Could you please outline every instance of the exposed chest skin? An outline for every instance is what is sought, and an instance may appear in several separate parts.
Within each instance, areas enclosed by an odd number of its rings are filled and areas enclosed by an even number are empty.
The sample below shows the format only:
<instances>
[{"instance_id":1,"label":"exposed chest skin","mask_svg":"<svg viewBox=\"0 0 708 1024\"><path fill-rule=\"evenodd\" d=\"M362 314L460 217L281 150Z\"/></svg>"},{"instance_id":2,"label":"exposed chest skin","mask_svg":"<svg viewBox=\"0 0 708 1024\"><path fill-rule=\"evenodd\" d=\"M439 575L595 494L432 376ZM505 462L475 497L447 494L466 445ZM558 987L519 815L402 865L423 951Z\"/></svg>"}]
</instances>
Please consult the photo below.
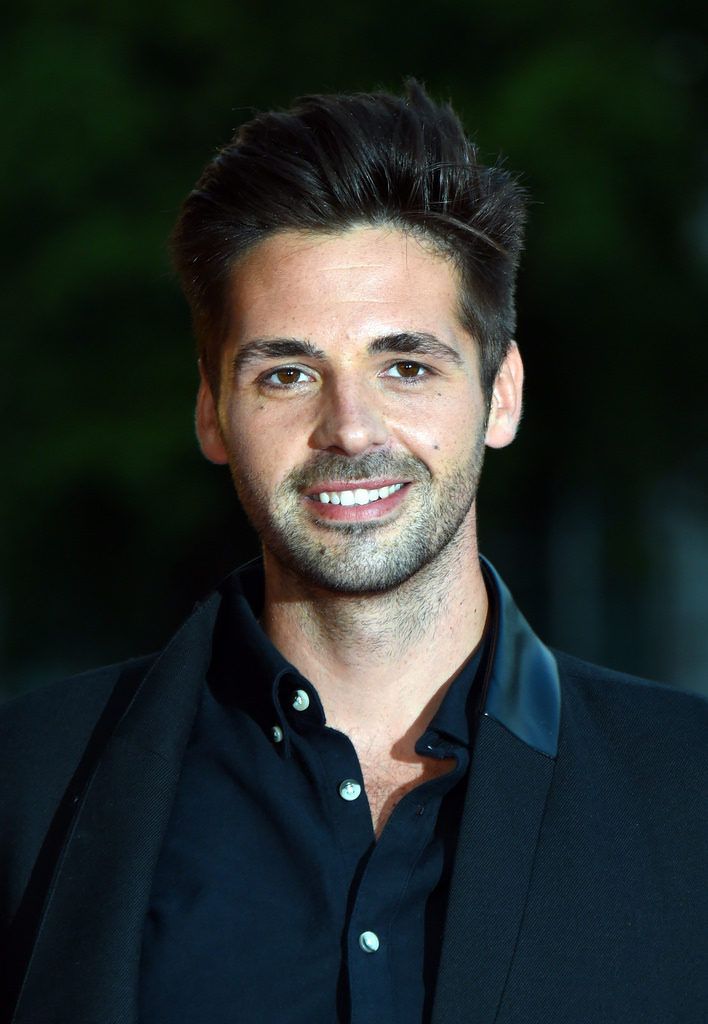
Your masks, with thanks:
<instances>
[{"instance_id":1,"label":"exposed chest skin","mask_svg":"<svg viewBox=\"0 0 708 1024\"><path fill-rule=\"evenodd\" d=\"M365 761L360 759L365 788L370 808L375 833L378 840L397 803L409 792L424 782L447 773L454 768L456 762L454 758L447 758L440 760L415 756L411 761L399 761L388 755L384 758Z\"/></svg>"}]
</instances>

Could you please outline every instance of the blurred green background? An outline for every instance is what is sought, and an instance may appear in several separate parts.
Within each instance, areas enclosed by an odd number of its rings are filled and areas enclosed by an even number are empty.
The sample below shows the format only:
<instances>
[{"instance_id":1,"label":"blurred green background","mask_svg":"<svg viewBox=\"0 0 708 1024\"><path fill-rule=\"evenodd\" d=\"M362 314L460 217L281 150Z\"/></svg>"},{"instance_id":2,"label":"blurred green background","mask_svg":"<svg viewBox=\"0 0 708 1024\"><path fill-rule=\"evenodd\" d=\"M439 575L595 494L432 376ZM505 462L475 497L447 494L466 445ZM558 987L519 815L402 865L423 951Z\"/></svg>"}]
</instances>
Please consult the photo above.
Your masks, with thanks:
<instances>
[{"instance_id":1,"label":"blurred green background","mask_svg":"<svg viewBox=\"0 0 708 1024\"><path fill-rule=\"evenodd\" d=\"M193 440L192 409L196 372L188 315L168 265L165 242L181 200L212 153L254 109L285 105L304 92L398 87L412 73L438 98L451 98L486 155L502 153L534 197L519 294L519 340L528 371L525 421L514 447L488 456L480 501L481 545L508 580L527 616L547 641L623 669L708 692L708 436L705 301L708 272L708 150L705 117L708 83L705 5L630 0L574 5L491 0L295 5L172 0L113 5L27 0L5 16L0 65L4 88L2 375L3 435L0 620L0 674L5 695L82 668L160 647L194 602L257 547L233 499L227 472L203 463Z\"/></svg>"}]
</instances>

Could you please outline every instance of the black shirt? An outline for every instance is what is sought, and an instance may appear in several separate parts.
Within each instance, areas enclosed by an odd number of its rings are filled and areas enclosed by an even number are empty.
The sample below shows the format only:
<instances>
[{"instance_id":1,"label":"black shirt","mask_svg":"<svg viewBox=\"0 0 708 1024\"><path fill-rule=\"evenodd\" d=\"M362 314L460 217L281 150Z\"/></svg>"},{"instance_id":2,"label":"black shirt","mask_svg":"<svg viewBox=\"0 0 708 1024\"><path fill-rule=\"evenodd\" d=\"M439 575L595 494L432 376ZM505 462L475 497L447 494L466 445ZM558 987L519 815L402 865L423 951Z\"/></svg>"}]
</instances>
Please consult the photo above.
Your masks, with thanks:
<instances>
[{"instance_id":1,"label":"black shirt","mask_svg":"<svg viewBox=\"0 0 708 1024\"><path fill-rule=\"evenodd\" d=\"M454 769L407 792L395 808L376 842L357 754L347 736L326 726L318 692L272 646L255 619L262 602L260 573L250 567L224 601L217 628L212 663L185 758L173 812L157 866L145 928L141 969L140 1018L143 1024L233 1024L321 1024L378 1022L405 1024L429 1021L461 798L479 700L475 682L481 654L476 651L449 688L440 709L415 746L422 756L455 758Z\"/></svg>"}]
</instances>

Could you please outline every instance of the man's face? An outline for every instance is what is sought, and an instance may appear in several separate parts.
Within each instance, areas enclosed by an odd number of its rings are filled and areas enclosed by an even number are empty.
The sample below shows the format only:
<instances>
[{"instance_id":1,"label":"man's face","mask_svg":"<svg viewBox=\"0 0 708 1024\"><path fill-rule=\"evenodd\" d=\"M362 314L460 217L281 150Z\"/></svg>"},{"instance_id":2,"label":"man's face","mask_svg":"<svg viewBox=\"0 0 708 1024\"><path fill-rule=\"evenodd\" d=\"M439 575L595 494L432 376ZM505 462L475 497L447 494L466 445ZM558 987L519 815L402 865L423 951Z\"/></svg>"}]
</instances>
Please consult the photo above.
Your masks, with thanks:
<instances>
[{"instance_id":1,"label":"man's face","mask_svg":"<svg viewBox=\"0 0 708 1024\"><path fill-rule=\"evenodd\" d=\"M273 563L325 589L352 594L391 590L456 547L474 554L476 492L485 441L500 446L512 438L494 434L496 417L494 401L488 430L475 343L458 322L458 279L450 264L398 229L362 227L334 235L282 232L261 243L239 264L232 281L229 332L223 352L218 408L205 381L200 390L197 425L203 450L210 460L229 463L239 497L263 543L267 566Z\"/></svg>"}]
</instances>

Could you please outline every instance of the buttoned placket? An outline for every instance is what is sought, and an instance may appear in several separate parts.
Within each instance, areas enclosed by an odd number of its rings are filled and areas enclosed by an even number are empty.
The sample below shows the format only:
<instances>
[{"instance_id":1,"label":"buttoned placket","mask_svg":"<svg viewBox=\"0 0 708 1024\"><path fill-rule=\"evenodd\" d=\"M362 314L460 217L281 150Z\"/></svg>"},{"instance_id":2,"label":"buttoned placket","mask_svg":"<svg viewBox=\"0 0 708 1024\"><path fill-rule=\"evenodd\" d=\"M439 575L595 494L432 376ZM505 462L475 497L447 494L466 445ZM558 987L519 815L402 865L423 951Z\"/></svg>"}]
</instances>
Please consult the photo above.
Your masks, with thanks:
<instances>
[{"instance_id":1,"label":"buttoned placket","mask_svg":"<svg viewBox=\"0 0 708 1024\"><path fill-rule=\"evenodd\" d=\"M283 718L284 731L298 753L309 763L319 787L341 854L342 892L349 892L350 915L346 923L346 956L350 995L352 1024L369 1024L370 1019L394 1020L396 1012L396 996L391 987L391 958L397 909L405 893L416 862L431 839L437 815L426 813L431 787L440 789L440 779L433 779L408 793L395 809L377 843L357 754L348 736L326 726L322 707L314 687L300 678L281 674L275 703ZM416 744L419 753L438 758L454 756L460 747L429 729ZM467 764L466 751L463 766L458 759L450 776L459 776ZM351 892L352 879L358 879L356 893ZM438 792L435 807L442 798Z\"/></svg>"}]
</instances>

